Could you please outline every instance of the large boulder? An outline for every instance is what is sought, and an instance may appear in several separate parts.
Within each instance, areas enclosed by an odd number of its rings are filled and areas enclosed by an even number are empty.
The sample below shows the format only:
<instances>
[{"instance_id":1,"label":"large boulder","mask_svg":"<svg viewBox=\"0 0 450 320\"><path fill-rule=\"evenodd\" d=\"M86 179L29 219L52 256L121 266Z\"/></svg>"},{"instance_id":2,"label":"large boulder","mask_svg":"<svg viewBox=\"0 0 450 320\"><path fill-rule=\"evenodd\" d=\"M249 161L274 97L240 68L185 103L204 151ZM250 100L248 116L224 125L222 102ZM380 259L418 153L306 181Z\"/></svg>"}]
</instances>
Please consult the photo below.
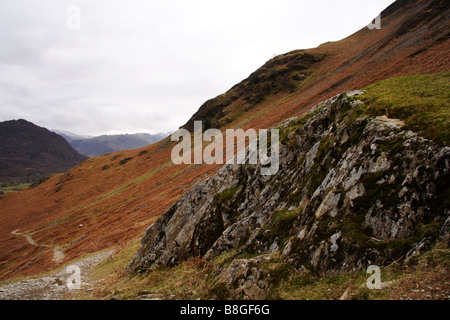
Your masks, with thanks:
<instances>
[{"instance_id":1,"label":"large boulder","mask_svg":"<svg viewBox=\"0 0 450 320\"><path fill-rule=\"evenodd\" d=\"M444 192L449 186L450 148L440 146L403 128L403 122L385 116L375 117L364 114L364 103L358 100L361 90L341 94L319 104L302 117L287 120L280 125L280 169L274 176L264 176L260 174L261 165L224 165L216 175L198 183L189 190L157 221L145 231L139 251L127 268L128 272L144 272L162 266L170 266L194 256L210 261L227 252L262 255L278 252L293 268L307 268L316 273L330 275L359 270L371 264L382 264L424 249L437 240L448 240L449 226L449 210ZM267 287L259 282L264 275L250 261L237 260L218 278L227 284L236 282L233 274L245 275L247 280L238 286L238 293L247 297L260 297L258 287L263 291Z\"/></svg>"}]
</instances>

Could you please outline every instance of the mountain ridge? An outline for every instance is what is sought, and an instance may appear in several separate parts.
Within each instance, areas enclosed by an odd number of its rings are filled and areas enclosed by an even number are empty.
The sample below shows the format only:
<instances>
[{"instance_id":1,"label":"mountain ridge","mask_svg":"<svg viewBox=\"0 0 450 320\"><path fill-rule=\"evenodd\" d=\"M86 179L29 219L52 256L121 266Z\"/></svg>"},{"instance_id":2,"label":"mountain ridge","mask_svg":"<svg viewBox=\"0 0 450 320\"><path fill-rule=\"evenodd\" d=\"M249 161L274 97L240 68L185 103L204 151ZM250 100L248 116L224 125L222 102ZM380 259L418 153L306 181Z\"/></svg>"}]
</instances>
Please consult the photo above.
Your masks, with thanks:
<instances>
[{"instance_id":1,"label":"mountain ridge","mask_svg":"<svg viewBox=\"0 0 450 320\"><path fill-rule=\"evenodd\" d=\"M34 182L50 174L63 172L77 165L87 158L80 154L74 149L70 145L64 138L46 129L23 119L0 122L0 136L1 140L0 149L1 164L0 175L0 179L4 182Z\"/></svg>"},{"instance_id":2,"label":"mountain ridge","mask_svg":"<svg viewBox=\"0 0 450 320\"><path fill-rule=\"evenodd\" d=\"M80 153L90 157L99 156L114 152L133 149L138 149L157 142L167 137L169 134L159 133L154 134L142 133L138 133L134 134L103 135L86 138L76 138L68 140L71 145Z\"/></svg>"}]
</instances>

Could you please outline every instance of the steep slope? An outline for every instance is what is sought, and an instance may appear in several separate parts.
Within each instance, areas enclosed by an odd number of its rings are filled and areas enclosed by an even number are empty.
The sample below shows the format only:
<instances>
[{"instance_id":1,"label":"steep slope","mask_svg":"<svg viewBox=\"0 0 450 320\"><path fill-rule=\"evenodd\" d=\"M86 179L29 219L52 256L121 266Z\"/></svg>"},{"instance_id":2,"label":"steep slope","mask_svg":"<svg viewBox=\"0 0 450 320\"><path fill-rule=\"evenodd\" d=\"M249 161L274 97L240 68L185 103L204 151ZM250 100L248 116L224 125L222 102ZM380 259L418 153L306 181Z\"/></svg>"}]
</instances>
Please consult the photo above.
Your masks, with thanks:
<instances>
[{"instance_id":1,"label":"steep slope","mask_svg":"<svg viewBox=\"0 0 450 320\"><path fill-rule=\"evenodd\" d=\"M191 131L194 120L202 120L213 127L241 127L266 128L293 115L299 115L320 101L327 99L346 90L359 89L371 83L393 76L447 71L449 66L448 47L450 20L450 6L448 2L439 0L429 1L417 1L403 0L395 2L381 13L381 29L372 29L364 28L342 40L323 44L316 48L305 50L296 50L274 58L224 94L206 102L183 127Z\"/></svg>"},{"instance_id":2,"label":"steep slope","mask_svg":"<svg viewBox=\"0 0 450 320\"><path fill-rule=\"evenodd\" d=\"M376 89L383 88L383 95L395 95L408 89L419 93L410 97L410 108L431 109L449 111L450 73L438 75L398 79L399 88L393 88L390 80L369 88L366 96L363 91L350 91L321 102L303 116L287 120L279 127L283 138L280 144L280 169L274 176L260 175L260 165L224 165L217 174L196 184L188 191L159 219L147 229L143 236L140 249L128 267L128 272L147 272L162 266L172 266L193 257L213 262L218 272L212 276L216 284L225 284L229 296L236 299L248 298L255 299L267 297L274 282L269 272L263 268L264 261L290 266L291 270L307 270L322 277L364 270L370 265L387 266L393 261L409 262L415 255L432 247L437 240L450 242L450 148L424 138L407 129L414 116L405 116L403 121L385 116L398 106L394 105L377 117L377 106L371 102L379 98ZM450 132L447 125L442 133L434 137L439 141ZM421 100L423 92L435 102ZM429 81L434 81L435 86L423 88ZM227 260L214 261L226 254ZM430 112L438 117L440 111ZM409 87L413 82L417 87Z\"/></svg>"},{"instance_id":3,"label":"steep slope","mask_svg":"<svg viewBox=\"0 0 450 320\"><path fill-rule=\"evenodd\" d=\"M0 124L0 181L7 182L32 182L40 179L50 174L63 172L84 161L87 157L81 155L75 150L70 145L64 138L44 128L37 126L30 122L21 119L2 122Z\"/></svg>"},{"instance_id":4,"label":"steep slope","mask_svg":"<svg viewBox=\"0 0 450 320\"><path fill-rule=\"evenodd\" d=\"M221 168L216 165L173 165L170 155L174 143L166 139L151 146L138 150L125 151L90 159L62 175L57 175L34 188L18 193L5 196L0 200L0 278L5 279L16 276L33 274L59 266L51 259L52 251L43 247L33 247L23 238L10 233L16 229L31 236L38 243L59 245L65 253L65 262L102 249L123 244L141 235L144 230L176 202L189 187L217 172ZM269 128L291 117L301 115L318 103L347 90L359 89L376 81L400 75L442 72L449 70L449 7L446 1L397 1L382 13L381 30L364 28L344 40L324 44L314 49L294 51L274 58L250 77L231 89L225 94L205 103L185 126L190 130L194 120L202 120L211 127L228 128Z\"/></svg>"},{"instance_id":5,"label":"steep slope","mask_svg":"<svg viewBox=\"0 0 450 320\"><path fill-rule=\"evenodd\" d=\"M89 157L101 156L102 155L118 151L141 148L159 141L167 137L168 135L162 133L153 135L144 133L140 133L136 134L106 135L104 135L87 139L75 139L69 142L78 152Z\"/></svg>"}]
</instances>

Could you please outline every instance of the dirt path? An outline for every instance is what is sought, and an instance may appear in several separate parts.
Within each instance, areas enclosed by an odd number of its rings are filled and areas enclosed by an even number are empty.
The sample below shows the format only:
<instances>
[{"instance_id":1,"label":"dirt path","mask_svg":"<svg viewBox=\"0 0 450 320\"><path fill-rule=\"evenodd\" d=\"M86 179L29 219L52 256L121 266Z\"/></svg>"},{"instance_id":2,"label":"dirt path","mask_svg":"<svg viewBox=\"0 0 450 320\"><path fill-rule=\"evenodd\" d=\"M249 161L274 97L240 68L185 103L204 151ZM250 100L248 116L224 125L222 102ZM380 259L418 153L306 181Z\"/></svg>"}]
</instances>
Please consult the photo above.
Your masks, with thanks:
<instances>
[{"instance_id":1,"label":"dirt path","mask_svg":"<svg viewBox=\"0 0 450 320\"><path fill-rule=\"evenodd\" d=\"M34 278L5 285L0 288L0 300L63 300L67 294L71 292L67 285L69 277L73 276L73 270L69 269L67 265L67 267L40 278ZM110 250L86 258L73 263L70 266L76 265L80 271L81 285L80 290L90 291L93 287L87 275L88 274L88 270L109 257L116 251L114 250Z\"/></svg>"},{"instance_id":2,"label":"dirt path","mask_svg":"<svg viewBox=\"0 0 450 320\"><path fill-rule=\"evenodd\" d=\"M58 263L62 262L64 259L65 255L61 247L60 246L52 245L40 244L35 241L30 235L23 233L19 233L18 230L20 229L17 229L11 232L11 233L18 236L22 236L26 238L29 244L36 246L47 247L49 247L53 249L53 261L57 262Z\"/></svg>"}]
</instances>

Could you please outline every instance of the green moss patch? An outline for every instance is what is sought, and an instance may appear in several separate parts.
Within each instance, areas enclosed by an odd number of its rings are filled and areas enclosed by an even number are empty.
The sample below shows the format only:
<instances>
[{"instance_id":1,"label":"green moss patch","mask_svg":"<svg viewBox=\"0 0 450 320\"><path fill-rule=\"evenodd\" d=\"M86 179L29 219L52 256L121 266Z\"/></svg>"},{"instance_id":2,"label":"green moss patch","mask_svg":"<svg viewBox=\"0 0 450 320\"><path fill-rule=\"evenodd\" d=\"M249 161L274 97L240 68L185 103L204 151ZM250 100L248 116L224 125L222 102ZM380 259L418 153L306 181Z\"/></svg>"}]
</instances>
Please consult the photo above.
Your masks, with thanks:
<instances>
[{"instance_id":1,"label":"green moss patch","mask_svg":"<svg viewBox=\"0 0 450 320\"><path fill-rule=\"evenodd\" d=\"M405 121L405 128L415 132L442 145L449 145L450 141L450 71L445 73L417 75L397 77L384 80L368 86L365 95L358 97L369 106L368 111L370 114L379 116L385 115L391 118L397 118Z\"/></svg>"},{"instance_id":2,"label":"green moss patch","mask_svg":"<svg viewBox=\"0 0 450 320\"><path fill-rule=\"evenodd\" d=\"M218 203L218 204L222 204L227 202L231 200L239 188L237 187L235 188L231 188L224 191L220 193L215 194L214 197L214 201Z\"/></svg>"}]
</instances>

